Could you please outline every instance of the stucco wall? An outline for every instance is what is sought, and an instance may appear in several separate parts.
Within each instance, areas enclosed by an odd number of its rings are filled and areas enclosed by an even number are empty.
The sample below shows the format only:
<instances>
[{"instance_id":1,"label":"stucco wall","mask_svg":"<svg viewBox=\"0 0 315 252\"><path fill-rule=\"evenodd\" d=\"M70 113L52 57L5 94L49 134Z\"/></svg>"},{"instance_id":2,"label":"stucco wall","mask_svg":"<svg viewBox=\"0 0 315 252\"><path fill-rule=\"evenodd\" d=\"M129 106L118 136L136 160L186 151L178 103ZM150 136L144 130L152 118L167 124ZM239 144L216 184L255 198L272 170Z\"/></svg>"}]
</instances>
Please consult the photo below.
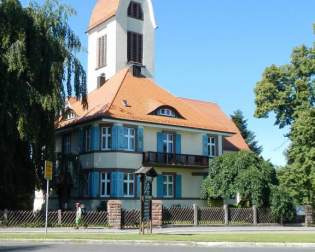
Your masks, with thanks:
<instances>
[{"instance_id":1,"label":"stucco wall","mask_svg":"<svg viewBox=\"0 0 315 252\"><path fill-rule=\"evenodd\" d=\"M166 172L169 173L175 173L182 176L182 189L181 187L182 194L182 198L201 198L200 187L203 180L203 176L192 176L192 173L205 172L207 172L207 169L201 170L203 169L198 169L176 168L155 168L158 174L162 174ZM156 179L154 179L153 184L153 196L156 197L157 195L157 183Z\"/></svg>"},{"instance_id":2,"label":"stucco wall","mask_svg":"<svg viewBox=\"0 0 315 252\"><path fill-rule=\"evenodd\" d=\"M97 169L101 169L105 168L110 169L117 169L115 168L124 169L138 169L141 167L142 163L142 154L134 153L111 152L98 152L100 153L95 153L85 154L80 156L80 161L83 169L92 169L90 168Z\"/></svg>"},{"instance_id":3,"label":"stucco wall","mask_svg":"<svg viewBox=\"0 0 315 252\"><path fill-rule=\"evenodd\" d=\"M117 23L115 18L111 18L111 19L104 23L98 27L92 30L88 34L88 84L88 93L97 88L97 77L104 73L107 79L114 75L117 71L115 62L117 57L116 53L117 41L116 35L117 27ZM106 34L107 36L106 66L97 70L97 42L98 38Z\"/></svg>"}]
</instances>

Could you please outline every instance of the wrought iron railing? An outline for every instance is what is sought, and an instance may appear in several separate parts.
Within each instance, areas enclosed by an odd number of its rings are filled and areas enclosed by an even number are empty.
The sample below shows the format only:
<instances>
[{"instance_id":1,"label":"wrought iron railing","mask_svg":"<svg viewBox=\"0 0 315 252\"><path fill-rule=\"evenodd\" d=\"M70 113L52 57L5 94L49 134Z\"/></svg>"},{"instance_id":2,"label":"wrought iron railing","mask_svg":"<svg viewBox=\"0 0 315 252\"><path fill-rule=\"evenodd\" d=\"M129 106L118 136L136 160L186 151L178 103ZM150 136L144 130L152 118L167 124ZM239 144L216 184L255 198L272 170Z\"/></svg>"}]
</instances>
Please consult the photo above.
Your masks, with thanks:
<instances>
[{"instance_id":1,"label":"wrought iron railing","mask_svg":"<svg viewBox=\"0 0 315 252\"><path fill-rule=\"evenodd\" d=\"M199 167L208 167L209 163L209 157L205 156L196 155L180 154L171 153L151 152L145 152L143 155L143 164L146 165L157 165L178 166Z\"/></svg>"}]
</instances>

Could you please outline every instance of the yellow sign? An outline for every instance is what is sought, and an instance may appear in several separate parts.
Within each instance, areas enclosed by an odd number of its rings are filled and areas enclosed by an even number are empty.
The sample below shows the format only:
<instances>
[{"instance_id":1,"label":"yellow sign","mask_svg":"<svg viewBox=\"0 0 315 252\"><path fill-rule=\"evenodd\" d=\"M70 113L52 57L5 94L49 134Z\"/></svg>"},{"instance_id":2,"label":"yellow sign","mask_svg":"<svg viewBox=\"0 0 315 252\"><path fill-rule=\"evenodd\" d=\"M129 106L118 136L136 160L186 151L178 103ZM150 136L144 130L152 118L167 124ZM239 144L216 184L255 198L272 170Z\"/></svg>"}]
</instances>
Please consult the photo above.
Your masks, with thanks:
<instances>
[{"instance_id":1,"label":"yellow sign","mask_svg":"<svg viewBox=\"0 0 315 252\"><path fill-rule=\"evenodd\" d=\"M50 161L45 161L45 172L44 176L46 180L52 180L53 170L53 163Z\"/></svg>"}]
</instances>

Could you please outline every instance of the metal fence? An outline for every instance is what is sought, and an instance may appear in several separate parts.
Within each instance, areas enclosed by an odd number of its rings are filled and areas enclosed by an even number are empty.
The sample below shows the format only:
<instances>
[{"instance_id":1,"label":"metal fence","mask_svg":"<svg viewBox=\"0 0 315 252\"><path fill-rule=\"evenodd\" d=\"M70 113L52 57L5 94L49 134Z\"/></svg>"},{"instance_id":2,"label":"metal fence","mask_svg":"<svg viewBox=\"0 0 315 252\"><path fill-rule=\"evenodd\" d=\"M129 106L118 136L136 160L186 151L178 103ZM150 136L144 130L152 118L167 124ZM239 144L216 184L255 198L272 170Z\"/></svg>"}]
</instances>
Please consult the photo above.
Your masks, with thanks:
<instances>
[{"instance_id":1,"label":"metal fence","mask_svg":"<svg viewBox=\"0 0 315 252\"><path fill-rule=\"evenodd\" d=\"M121 222L122 228L126 229L133 228L139 228L140 226L140 215L141 213L139 209L133 209L129 210L125 209L122 209L121 216Z\"/></svg>"},{"instance_id":2,"label":"metal fence","mask_svg":"<svg viewBox=\"0 0 315 252\"><path fill-rule=\"evenodd\" d=\"M194 222L194 209L190 207L178 207L164 208L163 206L163 217L162 215L163 224L193 224Z\"/></svg>"},{"instance_id":3,"label":"metal fence","mask_svg":"<svg viewBox=\"0 0 315 252\"><path fill-rule=\"evenodd\" d=\"M43 212L34 213L33 211L0 211L0 224L12 227L44 227L45 223L45 213ZM67 211L63 212L59 211L49 211L48 214L48 226L52 227L56 227L60 226L67 227L75 226L76 211ZM107 212L103 211L99 212L95 211L88 211L82 215L82 225L97 226L108 226L108 217Z\"/></svg>"},{"instance_id":4,"label":"metal fence","mask_svg":"<svg viewBox=\"0 0 315 252\"><path fill-rule=\"evenodd\" d=\"M178 225L182 224L187 225L243 225L264 224L272 224L276 223L276 222L271 213L271 209L263 209L261 208L257 209L257 215L254 214L255 210L252 208L228 208L226 209L218 207L205 207L201 208L187 207L173 207L169 208L163 208L163 225Z\"/></svg>"},{"instance_id":5,"label":"metal fence","mask_svg":"<svg viewBox=\"0 0 315 252\"><path fill-rule=\"evenodd\" d=\"M224 224L224 219L225 213L223 208L215 207L211 208L199 208L198 213L198 224L201 225L207 225Z\"/></svg>"}]
</instances>

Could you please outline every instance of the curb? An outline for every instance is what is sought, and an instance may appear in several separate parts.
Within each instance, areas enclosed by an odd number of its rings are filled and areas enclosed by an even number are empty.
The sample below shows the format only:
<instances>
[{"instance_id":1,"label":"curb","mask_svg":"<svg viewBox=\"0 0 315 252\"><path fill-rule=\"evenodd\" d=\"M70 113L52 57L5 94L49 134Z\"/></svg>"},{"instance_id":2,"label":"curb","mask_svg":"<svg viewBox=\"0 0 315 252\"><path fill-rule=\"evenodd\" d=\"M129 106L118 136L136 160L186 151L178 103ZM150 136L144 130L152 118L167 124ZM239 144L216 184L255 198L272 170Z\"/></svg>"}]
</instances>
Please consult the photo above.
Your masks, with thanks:
<instances>
[{"instance_id":1,"label":"curb","mask_svg":"<svg viewBox=\"0 0 315 252\"><path fill-rule=\"evenodd\" d=\"M59 240L61 239L46 239L48 240L40 239L0 239L0 245L7 245L11 243L29 243L52 244L81 244L112 245L138 245L143 246L147 245L154 246L162 246L195 247L222 248L315 248L315 243L270 243L240 242L194 242L162 241L153 241L141 240L137 241L127 240L124 241L118 240L113 241L99 240L69 239Z\"/></svg>"}]
</instances>

